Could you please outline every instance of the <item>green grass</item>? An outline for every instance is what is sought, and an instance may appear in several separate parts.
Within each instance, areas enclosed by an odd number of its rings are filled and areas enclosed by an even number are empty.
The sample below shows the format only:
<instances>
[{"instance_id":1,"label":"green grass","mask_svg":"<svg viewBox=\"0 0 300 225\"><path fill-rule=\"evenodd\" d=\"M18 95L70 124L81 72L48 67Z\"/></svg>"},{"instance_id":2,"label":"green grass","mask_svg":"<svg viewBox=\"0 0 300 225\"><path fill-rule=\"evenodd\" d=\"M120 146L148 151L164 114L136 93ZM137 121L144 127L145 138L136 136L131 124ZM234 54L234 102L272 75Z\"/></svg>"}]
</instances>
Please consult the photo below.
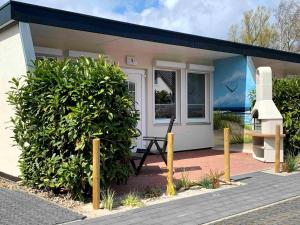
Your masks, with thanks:
<instances>
[{"instance_id":1,"label":"green grass","mask_svg":"<svg viewBox=\"0 0 300 225\"><path fill-rule=\"evenodd\" d=\"M110 190L109 188L103 193L102 194L103 204L104 208L109 210L111 211L113 209L114 199L115 192Z\"/></svg>"},{"instance_id":2,"label":"green grass","mask_svg":"<svg viewBox=\"0 0 300 225\"><path fill-rule=\"evenodd\" d=\"M141 200L139 196L136 192L131 192L127 194L126 194L122 200L121 203L124 206L136 207L140 207L144 206L144 205Z\"/></svg>"},{"instance_id":3,"label":"green grass","mask_svg":"<svg viewBox=\"0 0 300 225\"><path fill-rule=\"evenodd\" d=\"M252 130L252 125L249 124L245 124L243 125L244 129L248 130Z\"/></svg>"},{"instance_id":4,"label":"green grass","mask_svg":"<svg viewBox=\"0 0 300 225\"><path fill-rule=\"evenodd\" d=\"M211 180L206 176L204 177L199 181L196 183L206 189L212 189L213 187Z\"/></svg>"},{"instance_id":5,"label":"green grass","mask_svg":"<svg viewBox=\"0 0 300 225\"><path fill-rule=\"evenodd\" d=\"M181 188L185 190L189 189L193 184L193 183L189 178L189 174L187 170L186 172L185 168L181 173L181 178L176 184L176 189L181 189Z\"/></svg>"}]
</instances>

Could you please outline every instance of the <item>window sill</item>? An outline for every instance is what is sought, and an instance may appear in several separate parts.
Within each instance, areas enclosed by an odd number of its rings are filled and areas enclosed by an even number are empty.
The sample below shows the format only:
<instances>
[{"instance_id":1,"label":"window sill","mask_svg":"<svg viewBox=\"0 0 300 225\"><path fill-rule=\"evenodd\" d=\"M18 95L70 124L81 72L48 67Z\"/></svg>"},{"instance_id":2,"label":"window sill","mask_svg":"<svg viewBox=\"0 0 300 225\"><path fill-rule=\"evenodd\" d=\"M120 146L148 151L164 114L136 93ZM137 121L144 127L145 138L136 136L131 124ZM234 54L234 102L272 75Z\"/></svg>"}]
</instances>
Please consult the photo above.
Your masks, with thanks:
<instances>
[{"instance_id":1,"label":"window sill","mask_svg":"<svg viewBox=\"0 0 300 225\"><path fill-rule=\"evenodd\" d=\"M153 124L155 126L168 126L170 123L170 121L154 121ZM175 120L174 122L174 126L182 125L181 124L181 123Z\"/></svg>"},{"instance_id":2,"label":"window sill","mask_svg":"<svg viewBox=\"0 0 300 225\"><path fill-rule=\"evenodd\" d=\"M187 121L186 125L211 125L211 122L207 121L197 121L191 122L192 121L188 122Z\"/></svg>"}]
</instances>

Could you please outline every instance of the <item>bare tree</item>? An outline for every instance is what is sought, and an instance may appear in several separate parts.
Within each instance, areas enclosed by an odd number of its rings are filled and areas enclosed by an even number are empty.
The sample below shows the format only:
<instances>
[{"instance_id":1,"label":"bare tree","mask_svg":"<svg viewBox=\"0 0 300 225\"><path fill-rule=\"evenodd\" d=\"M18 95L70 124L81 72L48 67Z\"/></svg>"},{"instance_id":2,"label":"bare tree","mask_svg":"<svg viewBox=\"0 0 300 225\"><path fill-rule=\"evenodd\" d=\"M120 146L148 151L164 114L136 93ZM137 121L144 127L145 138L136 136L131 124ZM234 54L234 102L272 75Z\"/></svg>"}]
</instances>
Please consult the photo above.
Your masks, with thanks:
<instances>
[{"instance_id":1,"label":"bare tree","mask_svg":"<svg viewBox=\"0 0 300 225\"><path fill-rule=\"evenodd\" d=\"M243 19L241 25L231 25L229 32L229 40L254 45L265 47L274 47L275 37L277 36L275 27L270 23L271 11L263 6L258 6L255 11L251 10L244 12Z\"/></svg>"},{"instance_id":2,"label":"bare tree","mask_svg":"<svg viewBox=\"0 0 300 225\"><path fill-rule=\"evenodd\" d=\"M228 39L231 41L236 42L241 42L240 39L240 28L238 24L233 24L229 29L228 35Z\"/></svg>"},{"instance_id":3,"label":"bare tree","mask_svg":"<svg viewBox=\"0 0 300 225\"><path fill-rule=\"evenodd\" d=\"M275 16L276 20L275 24L277 32L276 37L276 43L275 48L282 50L291 51L295 51L299 50L300 32L300 2L295 0L281 0L281 1L278 7L275 11Z\"/></svg>"}]
</instances>

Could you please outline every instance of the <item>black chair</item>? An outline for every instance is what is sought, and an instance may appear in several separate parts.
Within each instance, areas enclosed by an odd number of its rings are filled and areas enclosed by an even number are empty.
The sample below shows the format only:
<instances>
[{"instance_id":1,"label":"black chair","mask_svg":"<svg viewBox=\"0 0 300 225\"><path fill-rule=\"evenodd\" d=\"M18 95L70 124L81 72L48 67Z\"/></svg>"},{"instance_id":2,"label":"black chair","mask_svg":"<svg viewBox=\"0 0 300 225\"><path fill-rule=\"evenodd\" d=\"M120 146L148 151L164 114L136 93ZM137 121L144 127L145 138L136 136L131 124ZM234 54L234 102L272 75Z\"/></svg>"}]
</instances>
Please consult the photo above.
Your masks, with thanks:
<instances>
[{"instance_id":1,"label":"black chair","mask_svg":"<svg viewBox=\"0 0 300 225\"><path fill-rule=\"evenodd\" d=\"M175 116L172 116L168 127L166 136L164 137L155 137L147 136L143 137L143 140L148 141L149 141L147 148L138 148L134 154L133 152L130 161L136 175L138 175L148 155L150 154L152 146L155 145L157 150L161 156L166 165L167 165L167 161L165 155L167 144L167 134L171 132L172 130L175 119ZM138 167L136 167L135 160L140 160ZM159 143L157 142L162 142L163 146L164 147L160 147Z\"/></svg>"}]
</instances>

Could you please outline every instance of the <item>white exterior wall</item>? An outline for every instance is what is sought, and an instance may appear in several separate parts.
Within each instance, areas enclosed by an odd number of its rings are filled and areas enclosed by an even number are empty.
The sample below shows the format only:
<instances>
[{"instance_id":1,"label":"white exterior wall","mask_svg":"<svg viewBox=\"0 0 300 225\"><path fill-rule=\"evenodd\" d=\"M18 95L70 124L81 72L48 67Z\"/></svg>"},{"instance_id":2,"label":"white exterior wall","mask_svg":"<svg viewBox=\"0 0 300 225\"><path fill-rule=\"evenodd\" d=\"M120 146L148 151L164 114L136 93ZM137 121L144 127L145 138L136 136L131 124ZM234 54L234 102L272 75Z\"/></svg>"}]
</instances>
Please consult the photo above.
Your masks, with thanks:
<instances>
[{"instance_id":1,"label":"white exterior wall","mask_svg":"<svg viewBox=\"0 0 300 225\"><path fill-rule=\"evenodd\" d=\"M0 100L0 104L1 108L0 113L0 171L6 173L10 175L17 176L19 175L18 160L20 152L17 147L13 146L13 141L11 137L13 136L12 129L7 127L11 126L10 119L13 115L13 109L7 102L7 94L6 94L9 90L10 85L9 82L14 76L19 76L25 74L27 70L25 52L32 54L34 48L23 48L24 41L28 42L32 38L27 36L25 41L20 32L20 29L23 29L26 34L28 35L29 28L27 24L15 24L7 27L7 28L0 30ZM31 45L32 47L32 40Z\"/></svg>"},{"instance_id":2,"label":"white exterior wall","mask_svg":"<svg viewBox=\"0 0 300 225\"><path fill-rule=\"evenodd\" d=\"M17 147L13 147L12 132L8 127L11 116L13 116L13 111L6 101L7 97L6 92L9 91L9 81L14 76L19 76L26 73L30 65L31 60L35 60L35 55L29 25L24 23L19 23L7 27L7 28L0 30L0 103L1 107L0 116L0 171L11 175L18 176L19 172L18 165L19 151ZM145 133L142 135L157 136L165 136L168 124L158 124L154 122L153 76L154 68L161 69L158 67L154 67L154 61L159 60L176 61L186 63L212 65L212 62L206 60L201 62L196 60L183 61L169 56L159 56L154 52L143 52L143 47L132 49L128 52L114 48L113 45L103 46L100 50L95 49L94 53L103 52L108 55L123 68L141 69L145 71L144 86L143 92L145 105L144 111L146 119L142 122L145 124ZM187 114L186 69L177 69L178 79L178 84L177 88L178 92L178 108L180 117L174 125L173 130L175 136L174 150L186 150L213 147L212 101L210 101L210 118L208 123L188 123L187 118ZM126 64L126 55L134 55L138 62L137 66L130 66ZM213 76L211 73L209 82L210 90L210 94L209 98L212 99L212 92ZM84 49L61 49L63 53L69 50L77 50L84 51ZM40 46L43 47L51 47L49 46Z\"/></svg>"},{"instance_id":3,"label":"white exterior wall","mask_svg":"<svg viewBox=\"0 0 300 225\"><path fill-rule=\"evenodd\" d=\"M179 86L180 85L178 98L180 121L174 124L173 130L174 136L174 151L214 147L214 142L213 126L212 117L213 113L212 107L212 103L213 95L212 97L213 73L210 74L210 80L209 84L210 88L210 116L209 123L188 123L187 118L187 102L186 79L187 69L177 70ZM146 134L148 136L165 136L168 124L158 124L154 122L154 104L153 85L154 69L159 69L159 67L154 67L154 61L158 59L163 60L167 60L169 59L159 58L149 54L142 54L133 50L130 52L121 52L115 49L105 48L101 48L107 56L108 55L123 68L141 69L145 70L146 77L145 80L145 85L146 89L145 92L146 100L145 98L146 106L145 112L146 114ZM134 55L138 63L136 66L129 66L125 63L126 55ZM194 63L207 65L207 62L192 62ZM191 62L183 62L187 64Z\"/></svg>"}]
</instances>

